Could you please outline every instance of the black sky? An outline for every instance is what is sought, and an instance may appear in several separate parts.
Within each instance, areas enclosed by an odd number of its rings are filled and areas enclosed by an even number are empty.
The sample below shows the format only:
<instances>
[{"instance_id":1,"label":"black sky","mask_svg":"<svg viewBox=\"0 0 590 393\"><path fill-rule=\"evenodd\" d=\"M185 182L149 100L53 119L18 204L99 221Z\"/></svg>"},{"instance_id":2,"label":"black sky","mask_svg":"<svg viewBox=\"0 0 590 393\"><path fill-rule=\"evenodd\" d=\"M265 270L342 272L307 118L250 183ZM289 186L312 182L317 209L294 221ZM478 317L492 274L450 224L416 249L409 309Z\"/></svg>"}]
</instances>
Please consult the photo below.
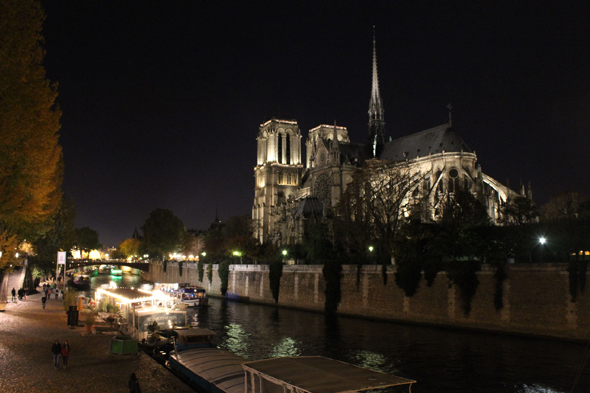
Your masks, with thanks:
<instances>
[{"instance_id":1,"label":"black sky","mask_svg":"<svg viewBox=\"0 0 590 393\"><path fill-rule=\"evenodd\" d=\"M64 190L75 199L78 226L96 228L104 245L114 245L132 235L154 208L170 208L189 228L204 229L214 220L216 207L222 220L237 214L250 214L253 197L256 138L259 124L273 117L298 120L304 136L315 125L336 123L348 127L352 141L364 141L367 131L369 97L371 85L372 25L376 26L378 66L388 136L399 137L447 122L447 103L453 103L453 127L477 154L484 172L516 189L521 180L532 183L535 202L543 205L550 196L570 189L590 195L590 133L590 5L553 1L507 2L331 1L132 1L40 0L46 9L45 38L47 76L59 84L59 103L63 111L61 135L66 167Z\"/></svg>"}]
</instances>

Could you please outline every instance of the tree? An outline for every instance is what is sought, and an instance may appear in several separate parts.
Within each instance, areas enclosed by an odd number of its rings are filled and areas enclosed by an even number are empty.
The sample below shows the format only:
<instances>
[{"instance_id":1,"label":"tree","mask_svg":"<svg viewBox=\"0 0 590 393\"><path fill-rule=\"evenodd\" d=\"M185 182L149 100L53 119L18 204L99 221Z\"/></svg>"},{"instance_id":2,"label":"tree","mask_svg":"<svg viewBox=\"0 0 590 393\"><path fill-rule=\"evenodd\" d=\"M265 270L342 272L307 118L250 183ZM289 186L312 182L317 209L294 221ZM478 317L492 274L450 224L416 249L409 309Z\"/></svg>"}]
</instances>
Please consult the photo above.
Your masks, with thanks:
<instances>
[{"instance_id":1,"label":"tree","mask_svg":"<svg viewBox=\"0 0 590 393\"><path fill-rule=\"evenodd\" d=\"M35 250L35 255L29 259L30 263L40 270L47 274L54 269L58 251L70 251L75 243L75 231L74 227L75 213L74 203L72 199L64 195L58 208L52 220L53 225L51 229L40 238L33 242Z\"/></svg>"},{"instance_id":2,"label":"tree","mask_svg":"<svg viewBox=\"0 0 590 393\"><path fill-rule=\"evenodd\" d=\"M100 249L101 245L99 241L99 235L97 231L88 227L84 227L75 229L74 237L75 241L75 246L82 251L87 253L93 250Z\"/></svg>"},{"instance_id":3,"label":"tree","mask_svg":"<svg viewBox=\"0 0 590 393\"><path fill-rule=\"evenodd\" d=\"M258 257L259 248L259 244L253 235L253 226L251 218L248 215L232 216L227 221L222 231L226 247L226 252L239 251L245 258L252 259Z\"/></svg>"},{"instance_id":4,"label":"tree","mask_svg":"<svg viewBox=\"0 0 590 393\"><path fill-rule=\"evenodd\" d=\"M123 241L118 245L117 249L123 258L128 258L133 256L137 256L139 253L140 244L141 244L140 240L135 238L130 238Z\"/></svg>"},{"instance_id":5,"label":"tree","mask_svg":"<svg viewBox=\"0 0 590 393\"><path fill-rule=\"evenodd\" d=\"M179 251L185 238L185 234L186 230L181 220L173 214L170 210L158 208L152 211L141 228L143 232L143 241L145 249L151 256L166 258L168 254Z\"/></svg>"},{"instance_id":6,"label":"tree","mask_svg":"<svg viewBox=\"0 0 590 393\"><path fill-rule=\"evenodd\" d=\"M355 172L352 182L348 185L344 195L336 210L340 220L339 225L348 234L346 238L351 240L353 244L364 249L371 240L380 244L380 248L391 255L393 248L395 234L400 227L423 202L421 186L426 176L412 169L408 163L395 163L375 160L371 160ZM430 190L424 190L426 194Z\"/></svg>"},{"instance_id":7,"label":"tree","mask_svg":"<svg viewBox=\"0 0 590 393\"><path fill-rule=\"evenodd\" d=\"M588 213L588 202L589 198L586 196L577 192L569 191L554 196L550 198L549 202L541 207L541 216L544 221L552 221L564 219L573 219L578 218L582 215Z\"/></svg>"},{"instance_id":8,"label":"tree","mask_svg":"<svg viewBox=\"0 0 590 393\"><path fill-rule=\"evenodd\" d=\"M0 270L11 261L8 251L14 242L19 243L25 239L33 241L51 229L51 219L60 202L63 171L62 151L58 141L59 121L61 113L55 102L57 95L57 86L46 79L43 63L44 52L41 46L43 39L41 32L45 16L39 2L32 0L0 0L0 86L0 129L2 133L0 140L0 247L5 253L0 260Z\"/></svg>"},{"instance_id":9,"label":"tree","mask_svg":"<svg viewBox=\"0 0 590 393\"><path fill-rule=\"evenodd\" d=\"M485 247L484 241L478 232L478 228L491 225L490 219L485 208L475 197L470 191L460 188L455 193L447 195L442 208L442 216L439 222L440 228L439 235L436 242L436 248L441 252L441 256L453 259L472 256L481 256Z\"/></svg>"},{"instance_id":10,"label":"tree","mask_svg":"<svg viewBox=\"0 0 590 393\"><path fill-rule=\"evenodd\" d=\"M536 221L540 214L538 209L532 200L526 197L518 196L508 200L507 202L502 205L501 210L502 216L504 217L503 221L508 224L522 225L527 223L531 223Z\"/></svg>"}]
</instances>

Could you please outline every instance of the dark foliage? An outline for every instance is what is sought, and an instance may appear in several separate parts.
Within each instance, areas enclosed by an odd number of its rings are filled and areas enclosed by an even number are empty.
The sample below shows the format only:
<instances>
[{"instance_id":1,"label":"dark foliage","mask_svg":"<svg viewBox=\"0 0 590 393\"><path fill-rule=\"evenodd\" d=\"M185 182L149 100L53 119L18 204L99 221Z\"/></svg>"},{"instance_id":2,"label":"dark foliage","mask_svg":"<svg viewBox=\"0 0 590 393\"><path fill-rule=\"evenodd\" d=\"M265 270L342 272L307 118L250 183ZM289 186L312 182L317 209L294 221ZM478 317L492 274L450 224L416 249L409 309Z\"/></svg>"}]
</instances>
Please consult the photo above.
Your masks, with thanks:
<instances>
[{"instance_id":1,"label":"dark foliage","mask_svg":"<svg viewBox=\"0 0 590 393\"><path fill-rule=\"evenodd\" d=\"M179 276L182 277L183 267L183 263L181 260L178 264L179 270Z\"/></svg>"},{"instance_id":2,"label":"dark foliage","mask_svg":"<svg viewBox=\"0 0 590 393\"><path fill-rule=\"evenodd\" d=\"M205 257L200 257L197 266L198 274L198 278L199 282L203 282L204 272L204 265L203 258Z\"/></svg>"},{"instance_id":3,"label":"dark foliage","mask_svg":"<svg viewBox=\"0 0 590 393\"><path fill-rule=\"evenodd\" d=\"M228 287L229 269L231 262L230 260L223 260L219 265L218 270L218 274L221 282L220 291L222 296L225 296Z\"/></svg>"},{"instance_id":4,"label":"dark foliage","mask_svg":"<svg viewBox=\"0 0 590 393\"><path fill-rule=\"evenodd\" d=\"M342 266L338 259L328 259L324 265L322 272L326 284L325 295L325 312L330 315L335 314L341 299L341 288Z\"/></svg>"},{"instance_id":5,"label":"dark foliage","mask_svg":"<svg viewBox=\"0 0 590 393\"><path fill-rule=\"evenodd\" d=\"M334 253L334 248L330 238L330 234L328 226L324 223L320 223L309 227L305 234L304 248L306 252L307 259L315 263L321 263L333 257Z\"/></svg>"},{"instance_id":6,"label":"dark foliage","mask_svg":"<svg viewBox=\"0 0 590 393\"><path fill-rule=\"evenodd\" d=\"M476 272L479 271L481 266L479 261L471 260L465 261L451 261L447 263L447 274L449 278L460 290L461 297L464 314L468 316L471 310L471 302L477 290L479 283Z\"/></svg>"},{"instance_id":7,"label":"dark foliage","mask_svg":"<svg viewBox=\"0 0 590 393\"><path fill-rule=\"evenodd\" d=\"M420 281L422 277L421 268L420 264L408 262L407 261L401 264L398 264L396 273L395 274L395 282L398 287L404 291L405 296L410 297L416 293L419 286Z\"/></svg>"},{"instance_id":8,"label":"dark foliage","mask_svg":"<svg viewBox=\"0 0 590 393\"><path fill-rule=\"evenodd\" d=\"M282 258L276 258L270 263L269 270L269 279L270 287L275 303L278 303L280 290L280 281L282 276L283 268Z\"/></svg>"},{"instance_id":9,"label":"dark foliage","mask_svg":"<svg viewBox=\"0 0 590 393\"><path fill-rule=\"evenodd\" d=\"M495 281L494 304L496 310L498 311L502 309L504 304L503 303L503 286L504 280L508 277L505 271L505 263L498 263L496 267L496 271L494 274Z\"/></svg>"},{"instance_id":10,"label":"dark foliage","mask_svg":"<svg viewBox=\"0 0 590 393\"><path fill-rule=\"evenodd\" d=\"M567 271L568 271L569 285L569 291L571 298L571 302L575 303L577 299L578 279L578 263L575 261L571 261L569 264Z\"/></svg>"}]
</instances>

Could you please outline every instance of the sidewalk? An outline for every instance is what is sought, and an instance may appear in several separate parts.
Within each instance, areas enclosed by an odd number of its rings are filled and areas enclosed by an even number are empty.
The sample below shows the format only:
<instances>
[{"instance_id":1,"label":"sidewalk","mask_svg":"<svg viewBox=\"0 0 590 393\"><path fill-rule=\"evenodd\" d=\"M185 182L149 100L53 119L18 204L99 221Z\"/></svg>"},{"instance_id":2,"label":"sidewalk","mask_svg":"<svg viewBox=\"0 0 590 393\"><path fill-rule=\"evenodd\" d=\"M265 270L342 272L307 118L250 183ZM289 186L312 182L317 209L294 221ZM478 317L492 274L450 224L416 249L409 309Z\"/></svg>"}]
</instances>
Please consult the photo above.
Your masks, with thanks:
<instances>
[{"instance_id":1,"label":"sidewalk","mask_svg":"<svg viewBox=\"0 0 590 393\"><path fill-rule=\"evenodd\" d=\"M28 296L28 300L8 304L5 312L0 314L0 389L2 393L31 392L128 392L127 382L131 373L136 373L143 393L176 392L195 392L163 367L141 351L138 356L109 354L111 335L82 335L84 328L71 329L66 326L67 316L62 306L62 300L47 299L46 310L42 310L41 293ZM56 339L62 342L67 339L72 348L68 361L68 368L54 369L51 346Z\"/></svg>"}]
</instances>

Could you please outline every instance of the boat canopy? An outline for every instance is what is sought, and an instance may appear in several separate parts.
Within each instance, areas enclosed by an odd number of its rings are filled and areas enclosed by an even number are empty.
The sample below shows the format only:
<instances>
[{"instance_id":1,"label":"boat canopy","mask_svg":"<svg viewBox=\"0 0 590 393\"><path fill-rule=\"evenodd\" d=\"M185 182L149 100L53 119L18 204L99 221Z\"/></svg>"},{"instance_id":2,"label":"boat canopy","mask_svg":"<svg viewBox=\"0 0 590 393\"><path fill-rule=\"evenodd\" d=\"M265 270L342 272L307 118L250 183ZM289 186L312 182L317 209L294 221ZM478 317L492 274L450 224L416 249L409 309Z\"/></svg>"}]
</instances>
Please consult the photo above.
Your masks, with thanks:
<instances>
[{"instance_id":1,"label":"boat canopy","mask_svg":"<svg viewBox=\"0 0 590 393\"><path fill-rule=\"evenodd\" d=\"M217 387L220 391L228 393L244 393L244 371L242 368L242 363L246 362L246 359L228 351L215 348L195 348L171 354L171 358L175 360L181 365L194 374Z\"/></svg>"},{"instance_id":2,"label":"boat canopy","mask_svg":"<svg viewBox=\"0 0 590 393\"><path fill-rule=\"evenodd\" d=\"M327 393L352 392L384 388L393 386L406 385L411 392L411 385L416 381L356 366L350 364L319 356L310 357L288 357L254 361L241 364L246 374L246 393L276 393L288 391L292 392Z\"/></svg>"},{"instance_id":3,"label":"boat canopy","mask_svg":"<svg viewBox=\"0 0 590 393\"><path fill-rule=\"evenodd\" d=\"M185 345L205 343L210 343L216 334L215 332L208 329L202 328L194 328L190 329L174 330L177 335L177 340L181 345Z\"/></svg>"}]
</instances>

